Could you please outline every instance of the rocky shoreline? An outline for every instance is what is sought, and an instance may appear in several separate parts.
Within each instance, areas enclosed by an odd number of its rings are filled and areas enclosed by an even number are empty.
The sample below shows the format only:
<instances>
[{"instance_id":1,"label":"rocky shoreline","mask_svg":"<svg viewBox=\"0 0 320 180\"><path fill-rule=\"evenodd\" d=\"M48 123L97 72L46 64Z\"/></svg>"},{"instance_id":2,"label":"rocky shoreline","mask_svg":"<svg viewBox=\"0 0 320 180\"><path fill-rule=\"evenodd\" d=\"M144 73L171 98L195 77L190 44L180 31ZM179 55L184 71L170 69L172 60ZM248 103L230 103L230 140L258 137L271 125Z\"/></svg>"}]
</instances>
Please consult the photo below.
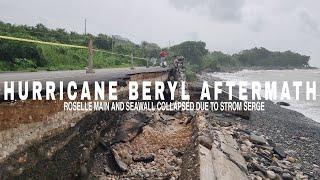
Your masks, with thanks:
<instances>
[{"instance_id":1,"label":"rocky shoreline","mask_svg":"<svg viewBox=\"0 0 320 180\"><path fill-rule=\"evenodd\" d=\"M234 119L235 121L246 127L246 131L253 132L258 135L263 135L267 139L272 140L273 144L284 150L285 154L294 158L295 165L310 178L319 179L320 169L319 170L320 161L320 124L306 117L302 114L298 112L284 108L270 101L265 101L265 111L259 111L251 112L250 120ZM220 79L218 78L210 76L202 75L202 79L212 82ZM289 161L285 163L289 163L293 164Z\"/></svg>"},{"instance_id":2,"label":"rocky shoreline","mask_svg":"<svg viewBox=\"0 0 320 180\"><path fill-rule=\"evenodd\" d=\"M214 126L221 130L219 131L224 133L231 134L238 144L239 149L242 155L246 161L247 166L246 166L250 179L315 179L319 178L318 170L312 173L303 169L302 165L298 159L297 155L291 150L277 143L270 138L264 135L257 131L252 131L248 125L244 125L243 121L248 121L243 119L234 117L234 116L228 114L223 113L219 114L216 114L214 120L210 121L214 123ZM318 169L318 166L314 167Z\"/></svg>"}]
</instances>

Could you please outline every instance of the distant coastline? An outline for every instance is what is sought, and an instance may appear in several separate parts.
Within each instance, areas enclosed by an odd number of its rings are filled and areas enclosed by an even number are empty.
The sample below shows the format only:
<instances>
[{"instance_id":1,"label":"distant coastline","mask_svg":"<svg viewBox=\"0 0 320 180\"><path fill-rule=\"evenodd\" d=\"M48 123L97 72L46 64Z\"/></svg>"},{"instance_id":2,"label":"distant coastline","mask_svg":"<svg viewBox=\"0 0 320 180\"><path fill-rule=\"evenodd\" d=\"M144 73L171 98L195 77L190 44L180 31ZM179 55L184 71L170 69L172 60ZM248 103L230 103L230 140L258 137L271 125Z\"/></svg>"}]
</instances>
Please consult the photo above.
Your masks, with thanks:
<instances>
[{"instance_id":1,"label":"distant coastline","mask_svg":"<svg viewBox=\"0 0 320 180\"><path fill-rule=\"evenodd\" d=\"M258 66L255 66L251 67L230 67L223 69L217 71L217 70L208 69L204 69L204 72L209 73L218 72L222 72L233 73L238 72L244 70L254 70L252 71L259 70L296 70L294 69L303 70L309 70L320 69L317 67L311 67L313 66L307 67L270 67Z\"/></svg>"}]
</instances>

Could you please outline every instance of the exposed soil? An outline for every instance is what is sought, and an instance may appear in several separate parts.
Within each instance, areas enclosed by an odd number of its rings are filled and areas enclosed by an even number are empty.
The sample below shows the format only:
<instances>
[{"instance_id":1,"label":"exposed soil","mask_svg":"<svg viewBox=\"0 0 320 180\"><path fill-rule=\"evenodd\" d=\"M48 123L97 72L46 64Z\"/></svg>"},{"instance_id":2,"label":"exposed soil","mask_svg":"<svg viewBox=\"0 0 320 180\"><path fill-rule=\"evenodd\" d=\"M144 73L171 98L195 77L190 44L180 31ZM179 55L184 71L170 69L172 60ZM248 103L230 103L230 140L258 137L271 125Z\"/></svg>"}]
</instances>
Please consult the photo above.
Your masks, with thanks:
<instances>
[{"instance_id":1,"label":"exposed soil","mask_svg":"<svg viewBox=\"0 0 320 180\"><path fill-rule=\"evenodd\" d=\"M0 131L12 128L15 128L19 126L17 125L35 122L43 121L48 118L47 117L56 113L63 110L63 101L48 101L44 100L40 101L27 100L25 101L20 101L5 103L0 103L0 114L1 118L0 123Z\"/></svg>"},{"instance_id":2,"label":"exposed soil","mask_svg":"<svg viewBox=\"0 0 320 180\"><path fill-rule=\"evenodd\" d=\"M177 179L180 175L181 171L182 159L184 152L189 146L192 134L192 124L184 125L185 117L180 119L174 118L172 120L164 121L160 119L161 113L154 112L152 119L149 124L143 127L142 133L138 135L131 141L123 143L118 143L110 147L119 154L120 159L128 165L127 170L123 172L117 172L107 173L104 169L113 165L106 161L106 157L110 154L108 151L101 151L96 154L90 174L91 178L114 179L123 179L128 178L139 179L143 178L156 179ZM145 162L133 161L137 157L154 156L154 160Z\"/></svg>"},{"instance_id":3,"label":"exposed soil","mask_svg":"<svg viewBox=\"0 0 320 180\"><path fill-rule=\"evenodd\" d=\"M35 179L55 179L57 175L61 175L60 179L67 179L79 177L81 168L91 158L91 151L95 148L98 142L101 131L111 131L117 121L110 120L119 118L119 113L96 112L83 118L77 125L53 137L44 138L41 142L32 145L22 151L17 151L8 158L4 163L0 164L0 176L2 180L11 177L18 177L24 179L28 178Z\"/></svg>"}]
</instances>

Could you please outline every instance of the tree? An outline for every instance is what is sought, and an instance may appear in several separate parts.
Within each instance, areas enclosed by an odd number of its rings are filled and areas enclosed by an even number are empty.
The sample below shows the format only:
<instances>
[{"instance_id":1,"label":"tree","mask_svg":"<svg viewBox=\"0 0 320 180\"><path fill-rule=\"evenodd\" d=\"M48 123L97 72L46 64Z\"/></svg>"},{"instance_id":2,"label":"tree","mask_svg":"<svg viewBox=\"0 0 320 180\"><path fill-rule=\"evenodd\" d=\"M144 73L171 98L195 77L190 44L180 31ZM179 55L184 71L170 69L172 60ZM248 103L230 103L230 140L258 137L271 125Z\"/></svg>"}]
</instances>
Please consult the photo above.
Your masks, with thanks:
<instances>
[{"instance_id":1,"label":"tree","mask_svg":"<svg viewBox=\"0 0 320 180\"><path fill-rule=\"evenodd\" d=\"M192 41L187 41L177 45L173 46L170 50L176 55L181 55L185 57L187 61L194 65L200 65L202 62L203 58L208 52L208 50L206 48L206 43L199 41L198 42Z\"/></svg>"},{"instance_id":2,"label":"tree","mask_svg":"<svg viewBox=\"0 0 320 180\"><path fill-rule=\"evenodd\" d=\"M238 60L234 57L230 55L226 54L223 53L218 51L214 51L214 52L207 54L204 59L202 67L204 69L206 69L210 71L226 71L224 70L239 68L240 64Z\"/></svg>"},{"instance_id":3,"label":"tree","mask_svg":"<svg viewBox=\"0 0 320 180\"><path fill-rule=\"evenodd\" d=\"M266 49L262 47L263 48L254 48L249 50L245 50L239 53L234 55L235 59L236 57L242 65L247 67L251 67L255 66L271 68L300 68L309 67L309 63L310 56L301 55L297 53L295 53L291 51L279 52L277 51L273 52Z\"/></svg>"},{"instance_id":4,"label":"tree","mask_svg":"<svg viewBox=\"0 0 320 180\"><path fill-rule=\"evenodd\" d=\"M99 34L98 36L94 38L94 45L99 49L111 50L112 48L112 39L108 36L103 34Z\"/></svg>"}]
</instances>

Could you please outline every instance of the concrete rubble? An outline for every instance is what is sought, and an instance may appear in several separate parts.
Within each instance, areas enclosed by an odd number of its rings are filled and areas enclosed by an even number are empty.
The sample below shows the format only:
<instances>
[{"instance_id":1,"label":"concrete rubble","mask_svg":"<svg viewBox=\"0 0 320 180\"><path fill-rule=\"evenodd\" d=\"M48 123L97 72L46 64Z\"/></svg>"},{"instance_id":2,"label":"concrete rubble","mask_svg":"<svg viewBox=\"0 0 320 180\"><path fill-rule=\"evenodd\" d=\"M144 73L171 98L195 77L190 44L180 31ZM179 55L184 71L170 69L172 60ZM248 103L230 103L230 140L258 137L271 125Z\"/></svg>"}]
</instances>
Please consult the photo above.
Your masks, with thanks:
<instances>
[{"instance_id":1,"label":"concrete rubble","mask_svg":"<svg viewBox=\"0 0 320 180\"><path fill-rule=\"evenodd\" d=\"M238 123L228 123L218 121L214 113L197 112L193 118L190 124L179 123L185 121L190 114L184 113L181 119L174 118L165 125L160 119L164 112L153 112L153 117L148 124L144 126L142 132L136 136L130 141L117 143L110 146L115 155L116 163L121 169L115 170L111 170L114 165L104 161L107 153L103 152L96 156L91 172L90 177L104 179L124 179L128 178L139 179L202 179L312 179L312 177L305 174L300 169L299 163L295 157L286 152L286 157L280 156L278 151L275 151L275 147L280 147L279 145L271 146L272 141L247 129ZM190 162L187 158L195 158L196 161ZM185 168L191 166L192 169ZM189 149L193 149L190 153Z\"/></svg>"},{"instance_id":2,"label":"concrete rubble","mask_svg":"<svg viewBox=\"0 0 320 180\"><path fill-rule=\"evenodd\" d=\"M231 164L227 160L231 161L234 165L229 166L223 172L224 177L220 179L233 179L231 175L238 174L236 179L244 178L251 179L316 179L320 176L308 174L302 171L301 164L292 152L278 144L274 144L272 140L265 137L257 132L254 132L249 130L238 122L236 120L227 124L223 121L227 118L217 118L210 116L212 117L206 119L213 125L213 131L218 138L214 139L213 147L215 154L214 156L219 157L223 163L215 162L213 167L219 167L219 169L227 164ZM222 174L217 171L212 171L215 173L216 179L220 178ZM235 165L237 166L228 171L229 170L227 169ZM230 117L230 119L236 119L236 117ZM228 176L228 172L231 174Z\"/></svg>"},{"instance_id":3,"label":"concrete rubble","mask_svg":"<svg viewBox=\"0 0 320 180\"><path fill-rule=\"evenodd\" d=\"M108 153L104 151L102 151L95 157L90 176L93 178L109 179L136 178L166 178L177 179L180 174L183 153L188 146L192 131L191 125L184 125L179 122L187 117L185 116L181 119L177 119L175 118L166 124L160 121L160 118L163 112L153 112L154 116L150 122L142 128L142 132L135 137L130 141L116 143L110 146L113 152L116 163L118 166L122 167L120 171L114 170L110 170L115 164L109 162L105 162L104 160ZM104 172L101 172L101 168L108 170Z\"/></svg>"}]
</instances>

